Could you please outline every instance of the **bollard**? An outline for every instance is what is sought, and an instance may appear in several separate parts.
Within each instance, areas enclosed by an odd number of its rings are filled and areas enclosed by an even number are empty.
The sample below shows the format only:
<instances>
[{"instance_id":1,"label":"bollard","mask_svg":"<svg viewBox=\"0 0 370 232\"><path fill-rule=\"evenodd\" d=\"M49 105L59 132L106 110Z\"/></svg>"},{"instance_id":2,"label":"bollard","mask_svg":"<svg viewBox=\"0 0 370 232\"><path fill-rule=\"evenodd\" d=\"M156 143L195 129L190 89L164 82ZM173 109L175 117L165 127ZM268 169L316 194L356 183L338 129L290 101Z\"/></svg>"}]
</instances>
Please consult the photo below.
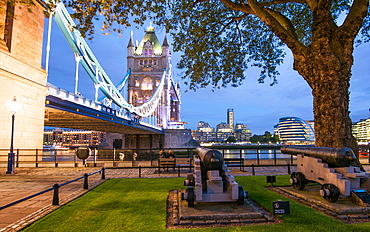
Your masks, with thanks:
<instances>
[{"instance_id":1,"label":"bollard","mask_svg":"<svg viewBox=\"0 0 370 232\"><path fill-rule=\"evenodd\" d=\"M59 187L61 187L57 184L54 184L53 189L54 187L54 192L52 201L52 205L59 205Z\"/></svg>"},{"instance_id":2,"label":"bollard","mask_svg":"<svg viewBox=\"0 0 370 232\"><path fill-rule=\"evenodd\" d=\"M55 152L55 158L54 156L55 160L55 167L58 167L58 161L57 156L58 158L57 152Z\"/></svg>"},{"instance_id":3,"label":"bollard","mask_svg":"<svg viewBox=\"0 0 370 232\"><path fill-rule=\"evenodd\" d=\"M86 172L84 175L84 180L83 189L88 189L88 175Z\"/></svg>"},{"instance_id":4,"label":"bollard","mask_svg":"<svg viewBox=\"0 0 370 232\"><path fill-rule=\"evenodd\" d=\"M255 175L255 171L254 166L256 165L252 164L252 175Z\"/></svg>"},{"instance_id":5,"label":"bollard","mask_svg":"<svg viewBox=\"0 0 370 232\"><path fill-rule=\"evenodd\" d=\"M141 178L141 166L139 164L139 178Z\"/></svg>"},{"instance_id":6,"label":"bollard","mask_svg":"<svg viewBox=\"0 0 370 232\"><path fill-rule=\"evenodd\" d=\"M101 173L101 179L104 180L105 180L105 170L106 170L103 166Z\"/></svg>"}]
</instances>

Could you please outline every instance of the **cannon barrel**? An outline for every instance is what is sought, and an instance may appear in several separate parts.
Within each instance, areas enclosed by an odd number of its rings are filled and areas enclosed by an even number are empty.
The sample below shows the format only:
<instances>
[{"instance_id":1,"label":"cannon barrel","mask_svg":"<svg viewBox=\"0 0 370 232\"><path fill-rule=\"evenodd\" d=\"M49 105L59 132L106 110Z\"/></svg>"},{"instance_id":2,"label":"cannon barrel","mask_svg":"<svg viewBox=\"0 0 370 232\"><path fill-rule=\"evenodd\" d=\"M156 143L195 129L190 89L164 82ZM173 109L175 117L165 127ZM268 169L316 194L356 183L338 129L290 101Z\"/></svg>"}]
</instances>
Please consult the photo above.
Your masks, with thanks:
<instances>
[{"instance_id":1,"label":"cannon barrel","mask_svg":"<svg viewBox=\"0 0 370 232\"><path fill-rule=\"evenodd\" d=\"M196 151L201 160L206 171L211 170L222 170L222 166L224 161L223 158L222 154L219 151L202 147L198 147L197 146Z\"/></svg>"},{"instance_id":2,"label":"cannon barrel","mask_svg":"<svg viewBox=\"0 0 370 232\"><path fill-rule=\"evenodd\" d=\"M307 155L312 157L319 158L324 162L327 163L331 166L343 167L347 167L351 165L352 163L356 158L356 157L352 150L346 147L337 149L338 148L320 147L297 146L284 146L281 148L281 152L285 154L290 154L295 155L300 154Z\"/></svg>"}]
</instances>

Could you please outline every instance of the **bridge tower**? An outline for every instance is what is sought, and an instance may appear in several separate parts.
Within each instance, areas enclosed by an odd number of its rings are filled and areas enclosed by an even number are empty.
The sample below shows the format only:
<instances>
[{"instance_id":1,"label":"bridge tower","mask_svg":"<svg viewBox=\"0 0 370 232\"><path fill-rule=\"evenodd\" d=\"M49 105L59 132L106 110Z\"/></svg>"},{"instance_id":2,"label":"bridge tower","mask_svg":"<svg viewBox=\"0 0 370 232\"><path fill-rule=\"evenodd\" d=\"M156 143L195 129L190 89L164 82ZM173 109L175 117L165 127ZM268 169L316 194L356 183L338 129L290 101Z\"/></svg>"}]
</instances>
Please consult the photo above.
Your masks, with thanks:
<instances>
[{"instance_id":1,"label":"bridge tower","mask_svg":"<svg viewBox=\"0 0 370 232\"><path fill-rule=\"evenodd\" d=\"M166 70L166 76L164 86L164 88L160 102L160 108L154 113L153 117L155 117L158 125L165 129L168 129L171 123L169 122L180 122L180 109L181 105L180 96L180 84L173 84L171 73L171 58L170 47L165 35L162 45L159 41L155 32L155 28L151 26L148 26L145 34L140 43L134 44L133 34L131 33L130 39L127 48L127 69L132 71L128 81L128 102L135 106L141 105L148 101L151 97L160 83L164 70Z\"/></svg>"},{"instance_id":2,"label":"bridge tower","mask_svg":"<svg viewBox=\"0 0 370 232\"><path fill-rule=\"evenodd\" d=\"M15 115L14 136L14 148L42 148L45 106L46 78L45 70L41 69L42 51L42 43L44 24L44 9L39 1L34 1L35 5L28 6L19 4L11 5L8 1L0 0L0 93L1 91L0 100L1 104L0 113L0 148L9 148L11 141L11 113L8 105L15 96L19 107Z\"/></svg>"}]
</instances>

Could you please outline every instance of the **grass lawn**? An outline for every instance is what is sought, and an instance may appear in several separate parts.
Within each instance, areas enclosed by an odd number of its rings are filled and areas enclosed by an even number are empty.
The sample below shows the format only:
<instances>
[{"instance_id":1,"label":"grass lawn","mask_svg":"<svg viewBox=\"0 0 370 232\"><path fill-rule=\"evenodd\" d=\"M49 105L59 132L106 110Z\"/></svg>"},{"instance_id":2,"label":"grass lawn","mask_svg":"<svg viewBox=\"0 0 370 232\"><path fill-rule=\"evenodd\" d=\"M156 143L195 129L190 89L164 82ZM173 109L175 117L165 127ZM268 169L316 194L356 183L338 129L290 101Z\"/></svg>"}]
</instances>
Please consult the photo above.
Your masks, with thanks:
<instances>
[{"instance_id":1,"label":"grass lawn","mask_svg":"<svg viewBox=\"0 0 370 232\"><path fill-rule=\"evenodd\" d=\"M184 189L183 182L184 178L163 178L153 179L112 179L108 180L83 196L66 205L61 207L52 213L44 217L23 230L24 231L66 231L70 232L75 231L82 232L95 231L138 231L142 232L151 231L166 231L166 201L169 190L178 189ZM283 197L274 192L268 190L263 186L268 186L265 176L245 176L241 177L236 177L236 181L243 186L244 190L249 192L250 198L257 202L268 210L272 211L272 202L278 200L290 200L290 214L284 216L284 223L269 225L256 225L236 227L205 228L199 229L175 229L170 231L272 231L276 232L305 231L310 232L323 231L327 232L332 231L338 232L365 231L370 231L370 223L348 224L344 224L332 218L326 216L310 208ZM277 176L277 181L275 185L289 185L289 178L286 174L285 176Z\"/></svg>"}]
</instances>

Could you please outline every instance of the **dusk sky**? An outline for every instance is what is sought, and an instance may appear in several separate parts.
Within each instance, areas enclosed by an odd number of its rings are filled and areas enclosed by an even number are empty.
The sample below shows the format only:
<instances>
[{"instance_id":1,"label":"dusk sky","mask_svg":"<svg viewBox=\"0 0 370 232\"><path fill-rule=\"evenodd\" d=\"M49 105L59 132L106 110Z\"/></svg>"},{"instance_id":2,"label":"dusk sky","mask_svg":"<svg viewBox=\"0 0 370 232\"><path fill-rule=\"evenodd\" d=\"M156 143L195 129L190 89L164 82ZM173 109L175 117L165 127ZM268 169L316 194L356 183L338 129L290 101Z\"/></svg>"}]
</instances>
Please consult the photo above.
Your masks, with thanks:
<instances>
[{"instance_id":1,"label":"dusk sky","mask_svg":"<svg viewBox=\"0 0 370 232\"><path fill-rule=\"evenodd\" d=\"M278 85L270 86L270 80L266 80L264 84L258 84L259 72L258 68L251 68L245 72L247 77L242 86L236 88L230 87L212 90L211 87L194 91L190 90L186 92L187 86L183 84L180 75L182 71L176 68L176 64L181 54L172 52L172 62L173 66L172 75L175 82L181 82L182 94L182 106L181 111L182 121L187 122L186 128L196 129L198 121L206 121L213 127L222 122L226 122L226 113L228 108L233 108L236 123L245 123L253 134L262 134L266 131L273 132L273 126L278 123L279 118L288 116L297 117L307 120L313 120L313 107L311 89L301 76L292 68L293 64L289 49L283 65L279 67ZM94 39L88 42L89 46L112 81L115 85L121 80L127 71L126 61L127 47L131 29L125 30L123 36L119 38L117 34L104 36L97 27ZM365 118L369 118L370 96L370 65L369 60L370 44L364 44L354 49L355 62L352 71L350 93L350 108L352 121L356 122ZM61 88L74 92L75 80L75 60L74 55L54 20L52 31L50 61L48 82ZM87 98L94 99L94 84L80 65L79 78L79 92ZM147 25L138 30L133 27L134 40L141 40ZM157 28L156 33L161 44L164 37L164 31Z\"/></svg>"}]
</instances>

